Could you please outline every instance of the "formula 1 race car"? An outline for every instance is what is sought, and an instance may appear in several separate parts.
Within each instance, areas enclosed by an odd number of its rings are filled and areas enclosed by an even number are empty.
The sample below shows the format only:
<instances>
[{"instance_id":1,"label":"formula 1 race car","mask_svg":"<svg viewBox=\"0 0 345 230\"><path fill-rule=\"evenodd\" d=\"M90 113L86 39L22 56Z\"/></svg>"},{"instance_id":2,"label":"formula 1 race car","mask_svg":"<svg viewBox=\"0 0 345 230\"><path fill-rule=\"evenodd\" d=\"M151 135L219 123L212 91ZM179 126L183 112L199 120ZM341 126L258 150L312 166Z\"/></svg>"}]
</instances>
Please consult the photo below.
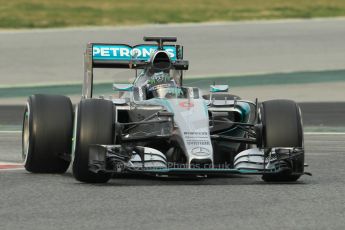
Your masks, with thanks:
<instances>
[{"instance_id":1,"label":"formula 1 race car","mask_svg":"<svg viewBox=\"0 0 345 230\"><path fill-rule=\"evenodd\" d=\"M203 176L213 174L221 175L232 174L251 174L262 175L263 181L297 181L304 173L304 151L302 122L300 108L295 102L288 100L270 100L259 103L243 100L239 97L228 93L228 85L211 85L209 94L203 95L200 89L183 85L183 72L189 68L188 61L183 60L183 47L172 43L176 42L176 37L144 37L144 41L155 43L132 46L121 44L111 44L89 43L84 54L85 71L81 102L75 106L75 112L69 98L57 95L33 95L29 97L24 115L22 139L23 157L26 170L36 173L64 173L72 162L73 175L79 181L90 183L105 183L115 174L130 173L160 176ZM120 97L105 97L93 98L93 68L125 68L133 71L135 78L133 84L113 84L113 89Z\"/></svg>"}]
</instances>

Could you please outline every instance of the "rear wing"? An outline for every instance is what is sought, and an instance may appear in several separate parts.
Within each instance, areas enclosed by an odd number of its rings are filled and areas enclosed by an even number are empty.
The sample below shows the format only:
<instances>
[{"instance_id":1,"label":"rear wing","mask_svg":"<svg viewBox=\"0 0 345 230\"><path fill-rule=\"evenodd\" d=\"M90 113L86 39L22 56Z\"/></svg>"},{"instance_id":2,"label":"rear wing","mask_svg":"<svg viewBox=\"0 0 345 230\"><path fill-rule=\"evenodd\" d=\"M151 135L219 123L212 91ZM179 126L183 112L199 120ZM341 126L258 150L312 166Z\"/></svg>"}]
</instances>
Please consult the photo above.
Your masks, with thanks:
<instances>
[{"instance_id":1,"label":"rear wing","mask_svg":"<svg viewBox=\"0 0 345 230\"><path fill-rule=\"evenodd\" d=\"M88 43L84 55L84 81L82 95L83 98L92 98L93 72L93 68L118 68L137 69L144 68L149 63L152 53L159 49L164 50L170 55L172 65L177 69L185 70L188 69L188 62L183 60L183 46L178 45L148 44L141 44L133 46L122 44L96 43Z\"/></svg>"}]
</instances>

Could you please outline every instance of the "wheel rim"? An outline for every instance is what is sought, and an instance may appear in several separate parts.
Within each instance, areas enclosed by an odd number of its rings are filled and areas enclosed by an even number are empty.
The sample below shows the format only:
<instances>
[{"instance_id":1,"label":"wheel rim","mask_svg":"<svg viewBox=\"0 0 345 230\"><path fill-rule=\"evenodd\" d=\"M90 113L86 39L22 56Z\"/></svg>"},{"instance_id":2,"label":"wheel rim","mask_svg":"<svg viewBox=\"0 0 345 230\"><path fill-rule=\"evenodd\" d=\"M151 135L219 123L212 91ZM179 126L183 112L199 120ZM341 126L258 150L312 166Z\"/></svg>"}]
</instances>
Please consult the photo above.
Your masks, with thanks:
<instances>
[{"instance_id":1,"label":"wheel rim","mask_svg":"<svg viewBox=\"0 0 345 230\"><path fill-rule=\"evenodd\" d=\"M30 142L30 123L29 125L30 119L30 108L28 104L27 103L27 108L25 113L24 116L23 129L22 152L22 158L24 162L25 165L28 157Z\"/></svg>"}]
</instances>

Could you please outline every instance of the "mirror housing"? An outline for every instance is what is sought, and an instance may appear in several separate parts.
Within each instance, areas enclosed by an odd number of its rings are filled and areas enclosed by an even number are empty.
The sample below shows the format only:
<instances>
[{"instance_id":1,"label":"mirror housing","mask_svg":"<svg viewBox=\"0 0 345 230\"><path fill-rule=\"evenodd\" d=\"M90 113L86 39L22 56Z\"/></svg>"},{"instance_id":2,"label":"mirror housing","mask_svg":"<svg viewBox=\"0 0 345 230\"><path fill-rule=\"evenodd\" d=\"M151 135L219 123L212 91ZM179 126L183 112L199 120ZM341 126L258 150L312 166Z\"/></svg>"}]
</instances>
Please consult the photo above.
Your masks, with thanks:
<instances>
[{"instance_id":1,"label":"mirror housing","mask_svg":"<svg viewBox=\"0 0 345 230\"><path fill-rule=\"evenodd\" d=\"M178 60L174 62L173 65L176 70L188 70L189 64L189 62L185 60Z\"/></svg>"},{"instance_id":2,"label":"mirror housing","mask_svg":"<svg viewBox=\"0 0 345 230\"><path fill-rule=\"evenodd\" d=\"M113 85L113 89L114 91L125 92L131 92L133 89L133 84L120 84L114 83Z\"/></svg>"},{"instance_id":3,"label":"mirror housing","mask_svg":"<svg viewBox=\"0 0 345 230\"><path fill-rule=\"evenodd\" d=\"M210 91L208 91L212 93L223 92L228 92L229 88L229 86L227 85L210 85Z\"/></svg>"}]
</instances>

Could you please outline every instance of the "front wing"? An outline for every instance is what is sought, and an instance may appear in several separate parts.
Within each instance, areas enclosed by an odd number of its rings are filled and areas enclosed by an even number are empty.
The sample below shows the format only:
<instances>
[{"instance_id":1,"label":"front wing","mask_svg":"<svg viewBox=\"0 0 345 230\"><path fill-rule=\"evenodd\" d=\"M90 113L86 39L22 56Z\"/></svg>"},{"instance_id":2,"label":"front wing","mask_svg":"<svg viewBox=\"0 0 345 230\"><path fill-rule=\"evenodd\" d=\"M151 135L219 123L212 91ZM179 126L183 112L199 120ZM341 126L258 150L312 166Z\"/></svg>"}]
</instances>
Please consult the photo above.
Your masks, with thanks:
<instances>
[{"instance_id":1,"label":"front wing","mask_svg":"<svg viewBox=\"0 0 345 230\"><path fill-rule=\"evenodd\" d=\"M228 167L220 168L214 168L213 165L204 165L201 167L198 165L171 165L166 159L164 155L157 150L150 148L140 146L129 148L128 147L124 148L119 145L90 145L89 164L89 169L96 173L100 172L117 173L133 173L155 175L174 175L178 176L189 175L222 175L237 174L260 175L267 174L288 173L291 175L301 175L306 173L299 173L291 172L291 168L279 163L279 159L271 154L261 155L263 163L257 160L257 149L252 149L253 154L249 156L250 149L239 154L241 160L238 160L238 164L243 166L242 167L232 168ZM280 156L282 160L291 159L298 156L303 153L301 149L295 149L287 154ZM256 157L256 160L249 161L251 157ZM243 165L247 166L246 169Z\"/></svg>"}]
</instances>

